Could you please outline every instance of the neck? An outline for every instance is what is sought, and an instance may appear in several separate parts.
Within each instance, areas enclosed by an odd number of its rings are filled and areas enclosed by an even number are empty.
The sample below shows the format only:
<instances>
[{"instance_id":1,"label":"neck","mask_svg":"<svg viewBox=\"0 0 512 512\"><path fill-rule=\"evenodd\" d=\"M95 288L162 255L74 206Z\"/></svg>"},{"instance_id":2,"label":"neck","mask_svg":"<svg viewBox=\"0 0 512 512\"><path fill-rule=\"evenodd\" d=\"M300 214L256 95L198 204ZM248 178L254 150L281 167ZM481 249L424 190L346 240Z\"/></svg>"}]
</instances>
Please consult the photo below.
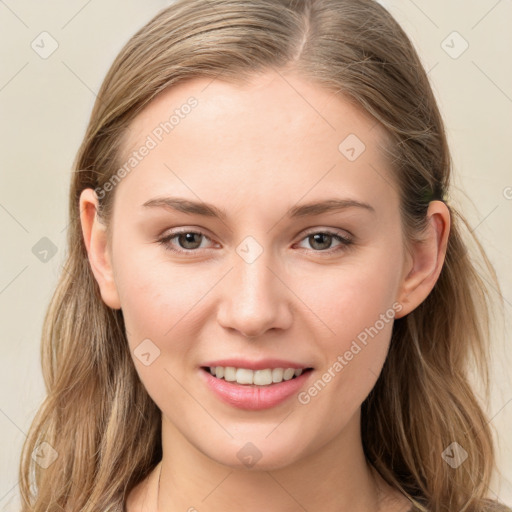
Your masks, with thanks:
<instances>
[{"instance_id":1,"label":"neck","mask_svg":"<svg viewBox=\"0 0 512 512\"><path fill-rule=\"evenodd\" d=\"M186 440L176 428L164 418L162 424L163 458L159 466L155 492L156 510L202 512L218 512L226 510L242 509L248 512L295 512L299 510L321 510L325 512L337 512L344 511L359 512L378 511L381 498L375 476L364 456L360 434L359 414L351 420L342 433L317 449L290 464L280 464L274 469L258 469L258 463L250 469L240 469L220 464L200 451Z\"/></svg>"}]
</instances>

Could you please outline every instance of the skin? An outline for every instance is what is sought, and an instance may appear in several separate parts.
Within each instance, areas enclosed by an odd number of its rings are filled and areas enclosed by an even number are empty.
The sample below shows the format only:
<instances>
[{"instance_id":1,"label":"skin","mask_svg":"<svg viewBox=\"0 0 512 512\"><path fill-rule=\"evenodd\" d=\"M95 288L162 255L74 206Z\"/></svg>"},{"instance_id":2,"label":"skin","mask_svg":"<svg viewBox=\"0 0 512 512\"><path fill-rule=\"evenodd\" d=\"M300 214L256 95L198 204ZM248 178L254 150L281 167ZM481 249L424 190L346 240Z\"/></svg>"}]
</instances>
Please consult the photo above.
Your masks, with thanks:
<instances>
[{"instance_id":1,"label":"skin","mask_svg":"<svg viewBox=\"0 0 512 512\"><path fill-rule=\"evenodd\" d=\"M125 156L140 147L154 128L192 95L200 102L116 187L112 226L112 244L108 243L106 228L95 214L98 202L92 189L85 189L80 198L81 221L90 263L106 305L122 309L134 365L149 394L162 412L163 460L129 495L127 511L191 511L210 512L240 509L252 512L338 511L407 511L411 505L371 470L364 457L360 433L360 406L374 385L387 355L393 322L389 321L307 405L294 398L264 411L244 411L223 403L199 379L200 366L207 360L236 356L254 360L266 357L290 359L314 367L306 388L319 379L365 328L371 326L395 303L402 307L395 317L405 316L427 297L439 276L445 256L450 220L448 208L440 201L430 202L425 241L406 252L400 219L398 196L380 146L385 136L375 121L348 101L292 73L266 72L256 76L251 84L237 85L197 77L167 90L150 103L132 123L124 144ZM208 202L227 211L224 220L160 208L142 208L144 201L165 195ZM285 212L295 205L332 198L348 197L371 204L376 213L356 208L288 220ZM176 236L169 245L188 254L176 254L156 241L177 227L202 232L207 238L196 237L194 246ZM357 159L350 162L337 147L352 132L367 146ZM235 249L249 234L260 244L264 252L249 265ZM160 349L160 355L147 367L132 352L147 337ZM252 468L245 466L236 454L249 441L263 454ZM354 243L345 247L334 238L316 242L310 235L327 230L352 236Z\"/></svg>"}]
</instances>

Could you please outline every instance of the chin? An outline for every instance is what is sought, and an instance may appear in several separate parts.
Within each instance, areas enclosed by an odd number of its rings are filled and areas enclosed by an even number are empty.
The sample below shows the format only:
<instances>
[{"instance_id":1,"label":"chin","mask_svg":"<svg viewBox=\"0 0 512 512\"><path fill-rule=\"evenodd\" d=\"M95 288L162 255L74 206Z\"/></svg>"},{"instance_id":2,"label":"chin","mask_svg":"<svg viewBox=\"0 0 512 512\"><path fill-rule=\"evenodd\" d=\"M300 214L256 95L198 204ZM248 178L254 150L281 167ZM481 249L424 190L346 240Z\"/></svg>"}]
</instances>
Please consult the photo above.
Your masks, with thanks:
<instances>
[{"instance_id":1,"label":"chin","mask_svg":"<svg viewBox=\"0 0 512 512\"><path fill-rule=\"evenodd\" d=\"M208 457L218 463L235 470L262 471L268 471L282 469L294 463L300 456L297 445L297 443L290 442L286 445L280 444L276 447L274 443L262 438L261 441L236 441L229 446L214 452L210 450L202 452Z\"/></svg>"}]
</instances>

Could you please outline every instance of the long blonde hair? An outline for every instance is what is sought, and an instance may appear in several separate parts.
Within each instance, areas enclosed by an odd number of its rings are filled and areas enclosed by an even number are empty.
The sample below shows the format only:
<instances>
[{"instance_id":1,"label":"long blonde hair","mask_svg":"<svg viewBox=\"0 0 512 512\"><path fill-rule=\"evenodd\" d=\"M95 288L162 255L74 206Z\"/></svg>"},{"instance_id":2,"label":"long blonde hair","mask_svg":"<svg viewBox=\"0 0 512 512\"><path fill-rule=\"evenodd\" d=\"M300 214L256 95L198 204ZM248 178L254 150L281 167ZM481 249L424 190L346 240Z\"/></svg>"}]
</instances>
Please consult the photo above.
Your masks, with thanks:
<instances>
[{"instance_id":1,"label":"long blonde hair","mask_svg":"<svg viewBox=\"0 0 512 512\"><path fill-rule=\"evenodd\" d=\"M160 92L191 77L201 77L239 82L263 70L293 68L304 77L349 99L373 116L384 127L389 137L387 152L400 193L403 228L409 242L422 236L429 200L448 200L452 164L443 123L428 78L412 43L392 16L374 0L179 0L157 14L131 38L114 61L100 89L82 145L76 157L70 189L67 260L43 323L41 354L47 396L34 419L24 446L19 470L23 512L122 511L128 491L148 475L162 457L160 412L139 380L129 353L122 312L105 306L90 267L80 225L79 198L84 188L100 189L119 170L122 137L133 118ZM496 289L500 288L493 269L476 237L467 229L485 265L479 270L462 237L468 223L450 204L451 228L444 267L434 288L426 300L411 313L395 321L388 357L374 389L362 405L362 436L366 457L387 481L408 496L418 510L440 512L498 510L499 505L484 498L495 465L492 430L469 382L468 370L472 364L479 369L488 394L488 378L490 294L480 272L487 271ZM457 470L446 463L440 454L455 441L470 455ZM43 446L56 456L46 468L33 461L32 453ZM113 192L102 197L100 212L107 222L112 212Z\"/></svg>"}]
</instances>

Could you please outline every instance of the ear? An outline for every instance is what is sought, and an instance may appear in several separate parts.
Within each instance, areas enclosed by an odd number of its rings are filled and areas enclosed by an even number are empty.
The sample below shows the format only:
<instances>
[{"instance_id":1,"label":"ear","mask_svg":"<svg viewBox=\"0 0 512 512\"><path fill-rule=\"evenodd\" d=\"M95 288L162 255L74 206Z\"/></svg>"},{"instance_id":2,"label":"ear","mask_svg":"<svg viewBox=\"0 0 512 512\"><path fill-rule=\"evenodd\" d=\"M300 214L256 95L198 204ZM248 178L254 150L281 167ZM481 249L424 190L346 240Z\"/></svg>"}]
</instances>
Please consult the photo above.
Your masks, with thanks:
<instances>
[{"instance_id":1,"label":"ear","mask_svg":"<svg viewBox=\"0 0 512 512\"><path fill-rule=\"evenodd\" d=\"M87 188L82 191L79 202L82 231L87 252L92 271L99 286L102 298L106 305L114 309L120 309L121 306L113 275L112 261L109 246L108 248L106 225L101 222L97 214L98 206L98 200L95 191L91 188Z\"/></svg>"},{"instance_id":2,"label":"ear","mask_svg":"<svg viewBox=\"0 0 512 512\"><path fill-rule=\"evenodd\" d=\"M421 242L414 242L404 264L403 277L399 288L398 301L404 307L395 316L395 318L403 317L412 311L424 301L433 288L441 272L444 263L450 228L450 211L444 202L436 200L430 202L427 213L427 223L426 232Z\"/></svg>"}]
</instances>

